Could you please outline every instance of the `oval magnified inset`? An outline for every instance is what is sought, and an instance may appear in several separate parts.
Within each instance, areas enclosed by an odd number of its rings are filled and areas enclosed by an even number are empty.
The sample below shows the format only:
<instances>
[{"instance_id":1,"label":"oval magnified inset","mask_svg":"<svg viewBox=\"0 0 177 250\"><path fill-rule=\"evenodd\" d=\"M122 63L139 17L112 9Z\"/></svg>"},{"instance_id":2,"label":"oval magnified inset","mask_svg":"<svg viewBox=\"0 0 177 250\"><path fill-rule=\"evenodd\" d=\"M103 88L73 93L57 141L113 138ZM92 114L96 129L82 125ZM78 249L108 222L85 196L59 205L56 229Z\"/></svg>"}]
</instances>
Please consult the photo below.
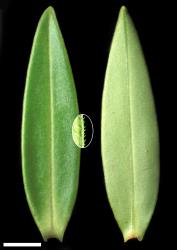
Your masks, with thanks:
<instances>
[{"instance_id":1,"label":"oval magnified inset","mask_svg":"<svg viewBox=\"0 0 177 250\"><path fill-rule=\"evenodd\" d=\"M90 117L85 114L79 114L75 119L72 126L72 135L74 143L80 148L84 148L88 147L91 143L93 138L94 129L93 128L93 124L90 118Z\"/></svg>"}]
</instances>

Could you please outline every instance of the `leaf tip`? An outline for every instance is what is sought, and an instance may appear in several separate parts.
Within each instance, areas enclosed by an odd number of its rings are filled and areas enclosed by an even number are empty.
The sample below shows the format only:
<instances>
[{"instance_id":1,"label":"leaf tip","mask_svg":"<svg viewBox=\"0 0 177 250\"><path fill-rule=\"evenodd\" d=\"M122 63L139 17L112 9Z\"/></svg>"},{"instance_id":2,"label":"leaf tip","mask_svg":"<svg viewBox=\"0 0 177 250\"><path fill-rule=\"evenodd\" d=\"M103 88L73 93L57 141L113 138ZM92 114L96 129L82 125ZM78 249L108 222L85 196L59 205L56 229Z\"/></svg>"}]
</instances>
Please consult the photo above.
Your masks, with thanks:
<instances>
[{"instance_id":1,"label":"leaf tip","mask_svg":"<svg viewBox=\"0 0 177 250\"><path fill-rule=\"evenodd\" d=\"M53 7L52 6L48 6L50 7L47 7L45 11L44 12L44 13L48 13L52 14L56 12L55 11Z\"/></svg>"},{"instance_id":2,"label":"leaf tip","mask_svg":"<svg viewBox=\"0 0 177 250\"><path fill-rule=\"evenodd\" d=\"M120 14L124 15L128 13L127 7L123 5L120 10Z\"/></svg>"},{"instance_id":3,"label":"leaf tip","mask_svg":"<svg viewBox=\"0 0 177 250\"><path fill-rule=\"evenodd\" d=\"M42 15L43 17L46 16L49 18L50 17L56 17L54 8L51 6L50 6L46 8Z\"/></svg>"}]
</instances>

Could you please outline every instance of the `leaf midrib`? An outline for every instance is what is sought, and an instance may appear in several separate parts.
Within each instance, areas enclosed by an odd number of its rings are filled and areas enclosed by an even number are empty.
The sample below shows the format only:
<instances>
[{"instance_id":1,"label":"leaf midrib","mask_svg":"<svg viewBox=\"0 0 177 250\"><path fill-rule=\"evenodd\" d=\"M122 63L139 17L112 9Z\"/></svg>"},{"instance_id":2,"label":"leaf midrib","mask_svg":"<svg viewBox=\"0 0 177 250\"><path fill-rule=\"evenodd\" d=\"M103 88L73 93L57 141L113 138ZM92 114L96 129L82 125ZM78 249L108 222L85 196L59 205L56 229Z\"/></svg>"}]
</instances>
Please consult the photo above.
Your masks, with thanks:
<instances>
[{"instance_id":1,"label":"leaf midrib","mask_svg":"<svg viewBox=\"0 0 177 250\"><path fill-rule=\"evenodd\" d=\"M131 184L132 188L130 188L131 192L130 195L131 213L131 229L132 231L135 230L136 225L135 224L135 203L135 181L134 177L135 173L134 166L134 160L133 141L133 137L132 118L132 107L131 88L130 78L129 55L128 36L126 20L126 17L124 16L123 20L125 39L126 60L127 78L128 97L129 116L129 122L130 140L130 162ZM125 13L123 14L125 15Z\"/></svg>"},{"instance_id":2,"label":"leaf midrib","mask_svg":"<svg viewBox=\"0 0 177 250\"><path fill-rule=\"evenodd\" d=\"M52 65L51 50L51 46L50 27L51 17L49 17L48 24L48 49L49 67L49 85L50 107L50 158L51 156L49 169L50 177L50 188L49 186L50 192L50 199L49 197L50 203L50 213L51 219L50 217L51 229L51 233L54 233L55 229L54 231L54 113L53 106L54 108L53 91L52 70Z\"/></svg>"}]
</instances>

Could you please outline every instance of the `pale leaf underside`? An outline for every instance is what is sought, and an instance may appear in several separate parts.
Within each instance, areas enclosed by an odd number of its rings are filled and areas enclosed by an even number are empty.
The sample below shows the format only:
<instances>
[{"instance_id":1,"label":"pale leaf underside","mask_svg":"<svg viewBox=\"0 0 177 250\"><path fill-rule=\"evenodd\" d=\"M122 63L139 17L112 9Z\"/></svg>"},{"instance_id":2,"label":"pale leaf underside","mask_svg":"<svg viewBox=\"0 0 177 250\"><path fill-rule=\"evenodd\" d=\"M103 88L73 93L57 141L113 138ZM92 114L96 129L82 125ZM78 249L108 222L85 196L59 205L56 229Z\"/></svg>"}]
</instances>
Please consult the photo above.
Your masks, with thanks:
<instances>
[{"instance_id":1,"label":"pale leaf underside","mask_svg":"<svg viewBox=\"0 0 177 250\"><path fill-rule=\"evenodd\" d=\"M156 203L159 179L159 150L158 131L156 115L151 87L146 65L138 37L132 21L125 7L122 7L119 16L112 43L106 72L102 103L101 140L102 138L102 157L106 188L109 201L115 217L119 225L124 237L124 241L134 238L142 239L149 223Z\"/></svg>"}]
</instances>

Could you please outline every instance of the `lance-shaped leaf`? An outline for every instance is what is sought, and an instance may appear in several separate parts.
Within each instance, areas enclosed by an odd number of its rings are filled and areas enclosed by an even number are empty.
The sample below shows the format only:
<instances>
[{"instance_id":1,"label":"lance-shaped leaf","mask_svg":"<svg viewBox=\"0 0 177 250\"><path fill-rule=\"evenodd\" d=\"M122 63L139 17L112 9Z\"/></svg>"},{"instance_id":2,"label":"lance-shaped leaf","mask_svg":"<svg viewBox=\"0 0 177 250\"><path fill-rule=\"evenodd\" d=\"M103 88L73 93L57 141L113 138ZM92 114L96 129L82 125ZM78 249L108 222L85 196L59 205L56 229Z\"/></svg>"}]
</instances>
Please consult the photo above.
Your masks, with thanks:
<instances>
[{"instance_id":1,"label":"lance-shaped leaf","mask_svg":"<svg viewBox=\"0 0 177 250\"><path fill-rule=\"evenodd\" d=\"M64 232L71 215L76 196L78 185L80 154L80 150L74 143L72 137L72 126L74 119L78 114L78 108L76 92L70 64L64 43L53 8L49 7L43 14L39 22L34 39L27 75L23 109L22 132L22 160L24 185L28 203L34 219L45 241L52 236L62 240Z\"/></svg>"},{"instance_id":2,"label":"lance-shaped leaf","mask_svg":"<svg viewBox=\"0 0 177 250\"><path fill-rule=\"evenodd\" d=\"M124 237L124 241L134 238L141 240L150 221L156 203L158 190L159 178L159 150L158 131L156 115L151 87L146 65L136 30L128 13L125 7L122 7L120 12L111 47L106 73L103 93L102 106L101 136L102 142L102 157L106 188L109 201L115 217L119 225Z\"/></svg>"}]
</instances>

